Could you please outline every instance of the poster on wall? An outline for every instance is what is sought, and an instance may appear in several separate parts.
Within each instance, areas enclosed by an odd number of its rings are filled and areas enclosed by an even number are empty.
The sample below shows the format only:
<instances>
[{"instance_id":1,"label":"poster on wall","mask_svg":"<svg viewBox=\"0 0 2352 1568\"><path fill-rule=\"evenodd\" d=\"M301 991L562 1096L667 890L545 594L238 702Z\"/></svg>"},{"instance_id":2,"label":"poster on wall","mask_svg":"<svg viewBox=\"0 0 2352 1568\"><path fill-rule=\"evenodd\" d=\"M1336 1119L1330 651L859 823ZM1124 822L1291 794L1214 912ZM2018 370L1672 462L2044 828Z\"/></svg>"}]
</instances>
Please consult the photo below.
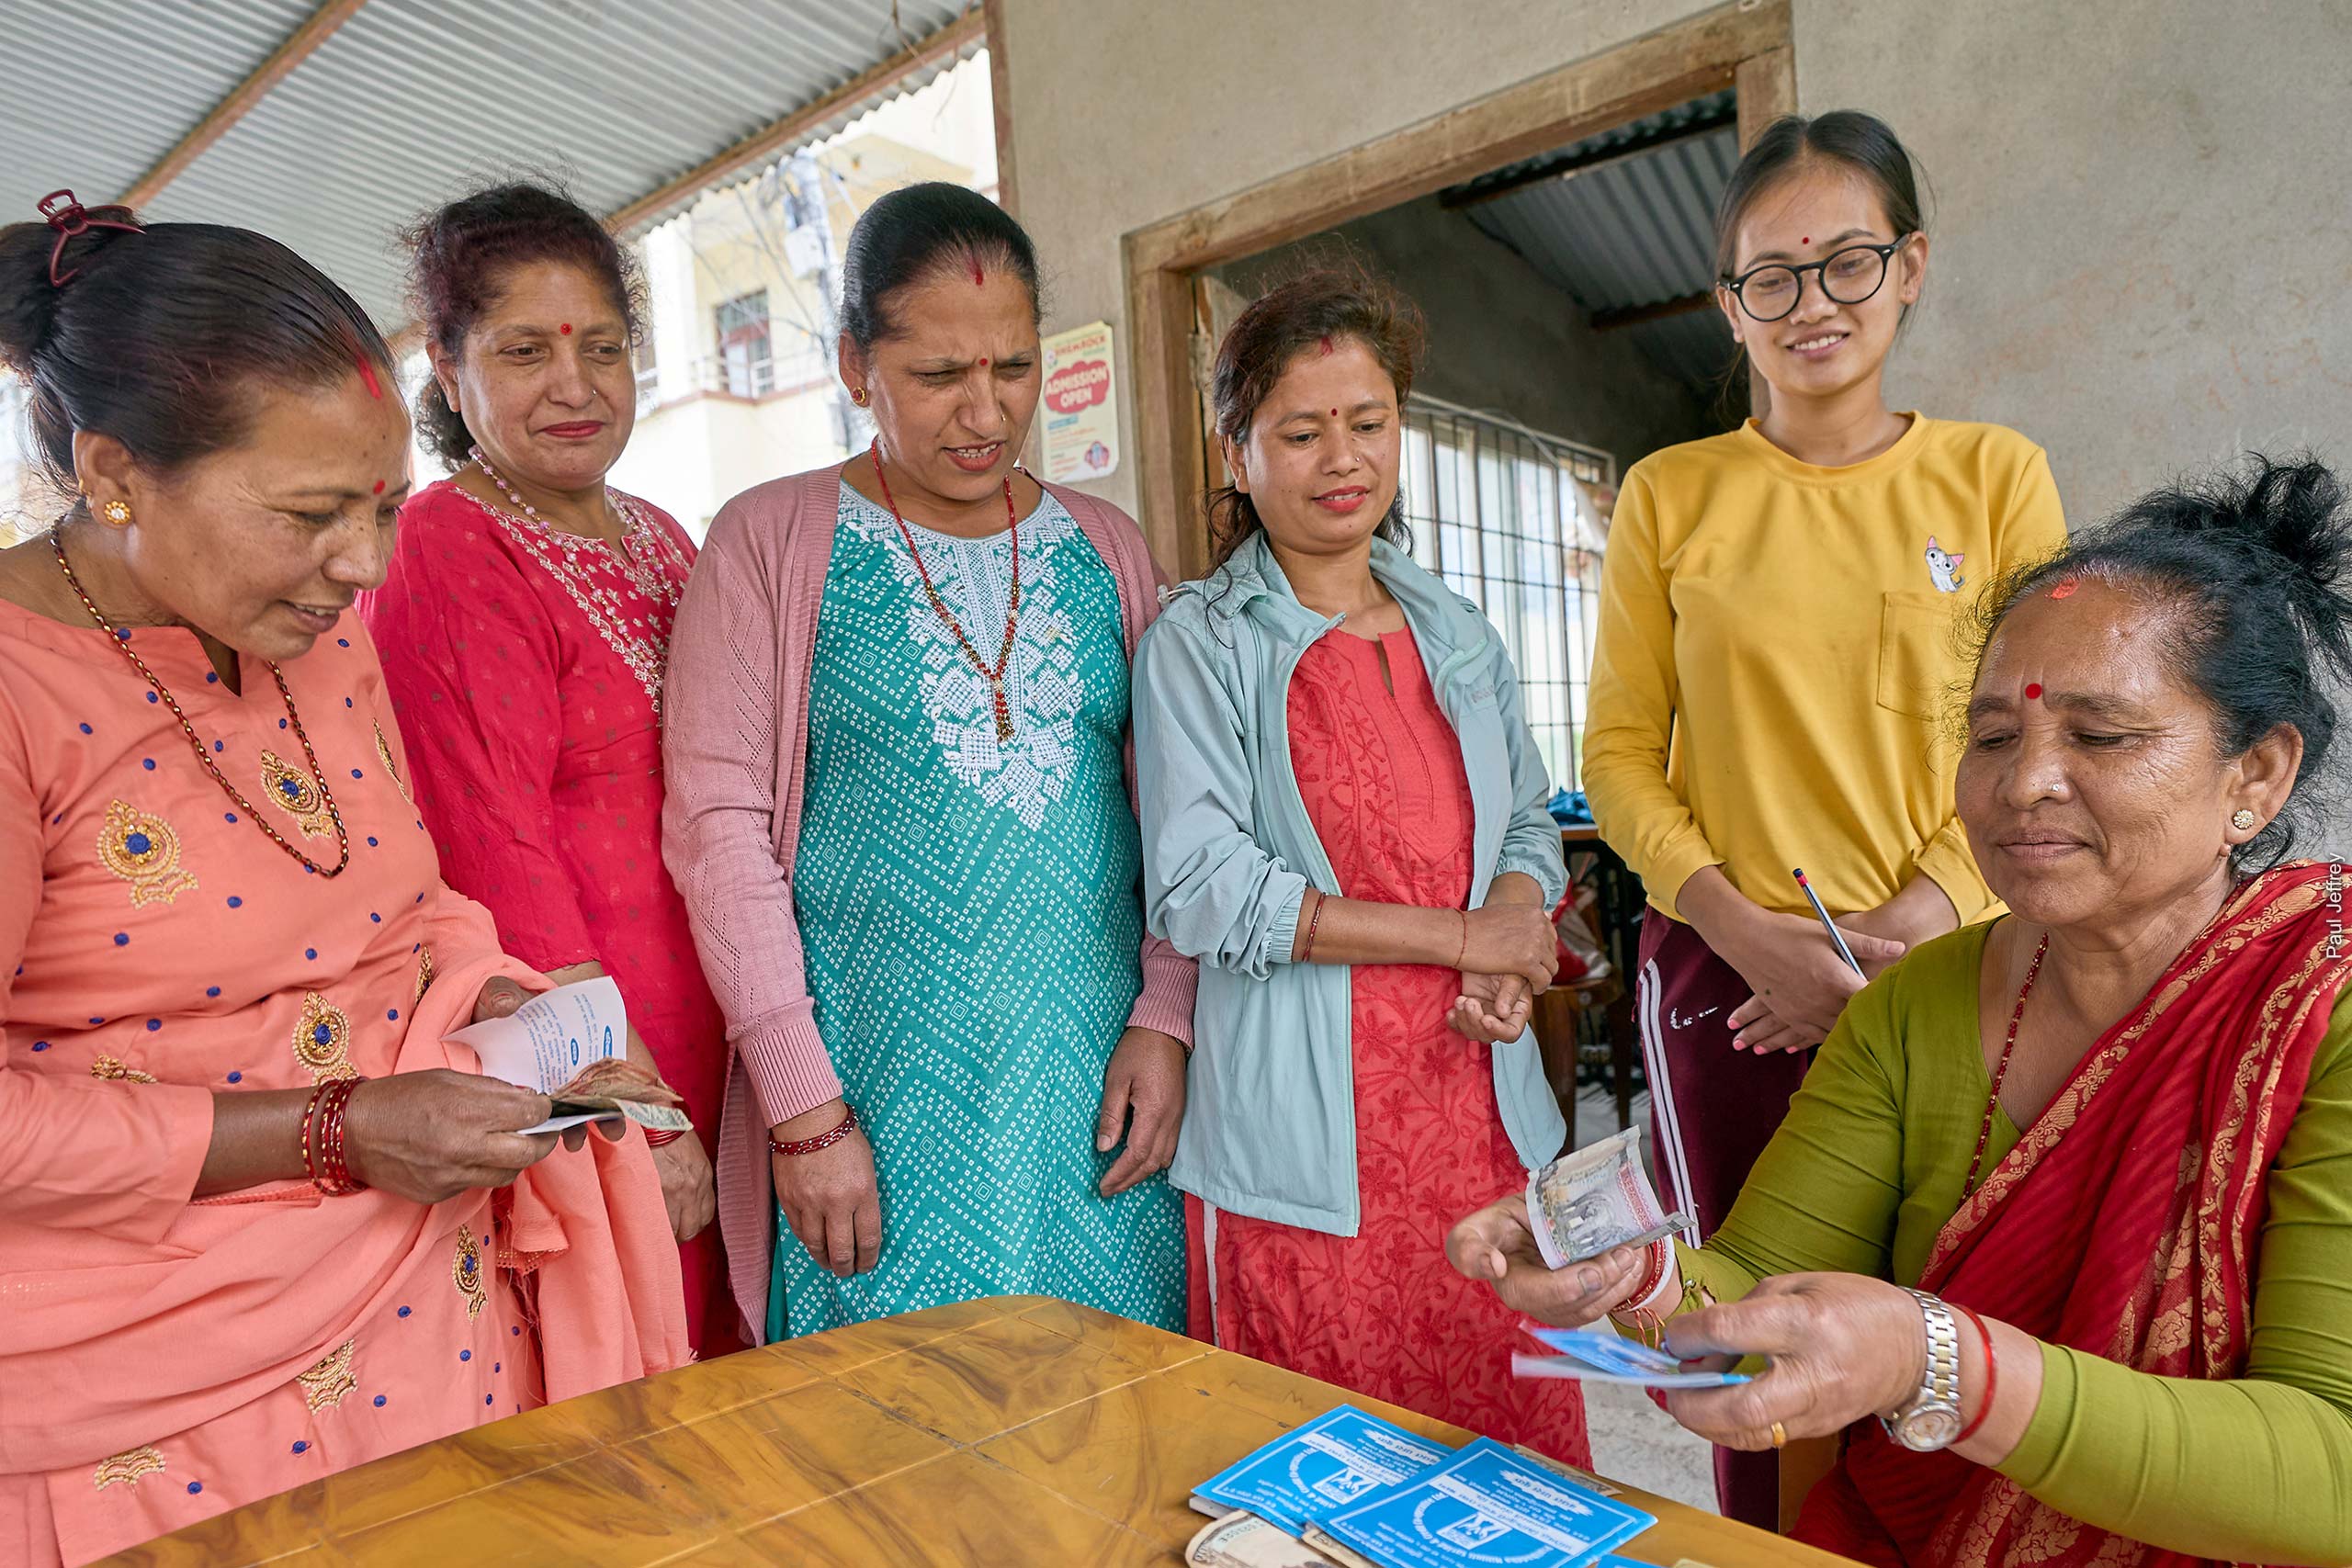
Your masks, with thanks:
<instances>
[{"instance_id":1,"label":"poster on wall","mask_svg":"<svg viewBox=\"0 0 2352 1568\"><path fill-rule=\"evenodd\" d=\"M1114 472L1120 459L1112 328L1103 321L1049 335L1044 342L1043 457L1045 478L1055 482L1097 479Z\"/></svg>"}]
</instances>

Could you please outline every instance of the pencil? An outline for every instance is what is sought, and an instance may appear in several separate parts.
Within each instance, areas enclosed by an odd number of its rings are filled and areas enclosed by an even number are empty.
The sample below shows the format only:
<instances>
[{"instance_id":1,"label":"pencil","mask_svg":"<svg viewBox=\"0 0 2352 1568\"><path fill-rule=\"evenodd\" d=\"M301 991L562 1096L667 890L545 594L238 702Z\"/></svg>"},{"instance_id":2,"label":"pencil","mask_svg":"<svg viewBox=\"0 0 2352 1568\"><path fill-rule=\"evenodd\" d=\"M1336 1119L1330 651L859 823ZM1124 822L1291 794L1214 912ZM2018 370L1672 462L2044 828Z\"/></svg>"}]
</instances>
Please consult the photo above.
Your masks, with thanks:
<instances>
[{"instance_id":1,"label":"pencil","mask_svg":"<svg viewBox=\"0 0 2352 1568\"><path fill-rule=\"evenodd\" d=\"M1797 884L1805 896L1842 958L1857 975L1862 974L1862 968L1854 957L1818 897L1812 888L1800 867L1792 872Z\"/></svg>"}]
</instances>

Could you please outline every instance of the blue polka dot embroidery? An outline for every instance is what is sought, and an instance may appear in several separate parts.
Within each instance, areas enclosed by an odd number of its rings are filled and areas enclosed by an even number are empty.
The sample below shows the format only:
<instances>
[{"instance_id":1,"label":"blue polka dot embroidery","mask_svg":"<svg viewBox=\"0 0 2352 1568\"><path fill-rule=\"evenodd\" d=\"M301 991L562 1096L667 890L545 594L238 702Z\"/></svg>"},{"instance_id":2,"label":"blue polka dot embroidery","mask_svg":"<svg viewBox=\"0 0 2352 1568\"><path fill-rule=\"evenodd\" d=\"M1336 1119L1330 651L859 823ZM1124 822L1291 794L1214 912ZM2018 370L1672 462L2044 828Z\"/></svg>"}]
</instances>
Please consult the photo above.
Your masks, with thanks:
<instances>
[{"instance_id":1,"label":"blue polka dot embroidery","mask_svg":"<svg viewBox=\"0 0 2352 1568\"><path fill-rule=\"evenodd\" d=\"M485 1405L492 1405L494 1402L494 1396L485 1394Z\"/></svg>"},{"instance_id":2,"label":"blue polka dot embroidery","mask_svg":"<svg viewBox=\"0 0 2352 1568\"><path fill-rule=\"evenodd\" d=\"M282 717L278 721L278 726L282 729L288 728L288 720Z\"/></svg>"},{"instance_id":3,"label":"blue polka dot embroidery","mask_svg":"<svg viewBox=\"0 0 2352 1568\"><path fill-rule=\"evenodd\" d=\"M494 1363L493 1370L494 1374L503 1372L503 1362L499 1363Z\"/></svg>"},{"instance_id":4,"label":"blue polka dot embroidery","mask_svg":"<svg viewBox=\"0 0 2352 1568\"><path fill-rule=\"evenodd\" d=\"M85 722L80 724L79 728L82 733L88 735L94 734L93 727L89 723Z\"/></svg>"},{"instance_id":5,"label":"blue polka dot embroidery","mask_svg":"<svg viewBox=\"0 0 2352 1568\"><path fill-rule=\"evenodd\" d=\"M380 1394L374 1396L373 1404L376 1407L382 1408L387 1403L387 1396Z\"/></svg>"},{"instance_id":6,"label":"blue polka dot embroidery","mask_svg":"<svg viewBox=\"0 0 2352 1568\"><path fill-rule=\"evenodd\" d=\"M349 709L354 707L354 700L347 696L345 700L346 708Z\"/></svg>"},{"instance_id":7,"label":"blue polka dot embroidery","mask_svg":"<svg viewBox=\"0 0 2352 1568\"><path fill-rule=\"evenodd\" d=\"M225 742L217 739L214 743L214 749L217 753L222 752L225 749Z\"/></svg>"},{"instance_id":8,"label":"blue polka dot embroidery","mask_svg":"<svg viewBox=\"0 0 2352 1568\"><path fill-rule=\"evenodd\" d=\"M242 1071L232 1071L227 1076L226 1081L232 1084L242 1083Z\"/></svg>"},{"instance_id":9,"label":"blue polka dot embroidery","mask_svg":"<svg viewBox=\"0 0 2352 1568\"><path fill-rule=\"evenodd\" d=\"M148 1032L158 1032L162 1027L161 1020L150 1018L146 1022L145 1027Z\"/></svg>"},{"instance_id":10,"label":"blue polka dot embroidery","mask_svg":"<svg viewBox=\"0 0 2352 1568\"><path fill-rule=\"evenodd\" d=\"M186 1491L191 1495L200 1494L202 1490L202 1483L198 1481L191 1481L187 1485Z\"/></svg>"},{"instance_id":11,"label":"blue polka dot embroidery","mask_svg":"<svg viewBox=\"0 0 2352 1568\"><path fill-rule=\"evenodd\" d=\"M297 1440L291 1444L291 1452L296 1455L300 1455L307 1451L309 1445L305 1440Z\"/></svg>"},{"instance_id":12,"label":"blue polka dot embroidery","mask_svg":"<svg viewBox=\"0 0 2352 1568\"><path fill-rule=\"evenodd\" d=\"M156 764L153 759L142 759L142 768L147 771L154 771Z\"/></svg>"},{"instance_id":13,"label":"blue polka dot embroidery","mask_svg":"<svg viewBox=\"0 0 2352 1568\"><path fill-rule=\"evenodd\" d=\"M388 1010L387 1017L390 1021L397 1021L400 1016L397 1009Z\"/></svg>"},{"instance_id":14,"label":"blue polka dot embroidery","mask_svg":"<svg viewBox=\"0 0 2352 1568\"><path fill-rule=\"evenodd\" d=\"M46 1041L35 1041L30 1048L36 1053L44 1052L50 1048L50 1043Z\"/></svg>"},{"instance_id":15,"label":"blue polka dot embroidery","mask_svg":"<svg viewBox=\"0 0 2352 1568\"><path fill-rule=\"evenodd\" d=\"M208 987L206 995L210 998L218 998L221 993L220 987L216 986Z\"/></svg>"},{"instance_id":16,"label":"blue polka dot embroidery","mask_svg":"<svg viewBox=\"0 0 2352 1568\"><path fill-rule=\"evenodd\" d=\"M458 1355L461 1362L469 1362L471 1359L471 1349L461 1349Z\"/></svg>"},{"instance_id":17,"label":"blue polka dot embroidery","mask_svg":"<svg viewBox=\"0 0 2352 1568\"><path fill-rule=\"evenodd\" d=\"M224 813L224 818L225 821L232 825L236 823L238 819L235 812Z\"/></svg>"},{"instance_id":18,"label":"blue polka dot embroidery","mask_svg":"<svg viewBox=\"0 0 2352 1568\"><path fill-rule=\"evenodd\" d=\"M146 694L146 700L153 705L160 701L158 694L152 690ZM194 1483L190 1488L194 1490Z\"/></svg>"},{"instance_id":19,"label":"blue polka dot embroidery","mask_svg":"<svg viewBox=\"0 0 2352 1568\"><path fill-rule=\"evenodd\" d=\"M370 848L379 846L379 841L377 838L373 836L369 836L366 841Z\"/></svg>"},{"instance_id":20,"label":"blue polka dot embroidery","mask_svg":"<svg viewBox=\"0 0 2352 1568\"><path fill-rule=\"evenodd\" d=\"M89 1024L94 1027L103 1025L106 1021L101 1017L93 1016L88 1021Z\"/></svg>"},{"instance_id":21,"label":"blue polka dot embroidery","mask_svg":"<svg viewBox=\"0 0 2352 1568\"><path fill-rule=\"evenodd\" d=\"M208 672L205 677L206 684L218 684L220 678L217 672Z\"/></svg>"},{"instance_id":22,"label":"blue polka dot embroidery","mask_svg":"<svg viewBox=\"0 0 2352 1568\"><path fill-rule=\"evenodd\" d=\"M362 770L355 768L351 772L351 777L355 780L359 780L363 778L363 774Z\"/></svg>"},{"instance_id":23,"label":"blue polka dot embroidery","mask_svg":"<svg viewBox=\"0 0 2352 1568\"><path fill-rule=\"evenodd\" d=\"M117 932L113 938L113 943L119 947L126 946L130 943L130 939L127 933Z\"/></svg>"},{"instance_id":24,"label":"blue polka dot embroidery","mask_svg":"<svg viewBox=\"0 0 2352 1568\"><path fill-rule=\"evenodd\" d=\"M510 1333L515 1337L519 1337L522 1331L519 1325L514 1325L510 1327Z\"/></svg>"},{"instance_id":25,"label":"blue polka dot embroidery","mask_svg":"<svg viewBox=\"0 0 2352 1568\"><path fill-rule=\"evenodd\" d=\"M348 649L351 645L348 639L339 638L337 640L339 647Z\"/></svg>"},{"instance_id":26,"label":"blue polka dot embroidery","mask_svg":"<svg viewBox=\"0 0 2352 1568\"><path fill-rule=\"evenodd\" d=\"M381 924L381 918L380 913L371 912L370 916L371 923Z\"/></svg>"},{"instance_id":27,"label":"blue polka dot embroidery","mask_svg":"<svg viewBox=\"0 0 2352 1568\"><path fill-rule=\"evenodd\" d=\"M241 897L232 896L227 900L227 906L232 909L242 908L243 902Z\"/></svg>"},{"instance_id":28,"label":"blue polka dot embroidery","mask_svg":"<svg viewBox=\"0 0 2352 1568\"><path fill-rule=\"evenodd\" d=\"M408 1306L404 1305L398 1308L397 1316L403 1319L411 1315L412 1309Z\"/></svg>"},{"instance_id":29,"label":"blue polka dot embroidery","mask_svg":"<svg viewBox=\"0 0 2352 1568\"><path fill-rule=\"evenodd\" d=\"M307 948L305 952L306 960L316 961L319 953L315 948Z\"/></svg>"}]
</instances>

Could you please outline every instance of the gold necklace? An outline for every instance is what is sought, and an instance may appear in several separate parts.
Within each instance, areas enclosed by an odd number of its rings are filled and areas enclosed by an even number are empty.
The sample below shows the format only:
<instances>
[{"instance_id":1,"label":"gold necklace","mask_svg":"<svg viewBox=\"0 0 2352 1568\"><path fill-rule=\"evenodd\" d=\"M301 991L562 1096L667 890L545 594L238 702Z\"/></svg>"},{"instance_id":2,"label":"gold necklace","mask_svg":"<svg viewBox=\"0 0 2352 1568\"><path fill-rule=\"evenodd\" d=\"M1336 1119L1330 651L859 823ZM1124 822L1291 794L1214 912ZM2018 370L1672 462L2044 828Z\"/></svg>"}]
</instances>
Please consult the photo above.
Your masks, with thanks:
<instances>
[{"instance_id":1,"label":"gold necklace","mask_svg":"<svg viewBox=\"0 0 2352 1568\"><path fill-rule=\"evenodd\" d=\"M280 693L291 729L299 740L310 770L310 779L334 825L341 856L331 869L313 861L283 837L224 775L175 698L130 646L127 635L111 625L92 601L67 561L60 525L51 526L50 538L60 570L96 626L104 632L175 717L200 763L224 793L242 808L245 817L277 846L313 873L331 879L346 870L351 857L348 834L338 807L334 802L278 664L265 661ZM289 795L300 797L300 783L288 778L284 784Z\"/></svg>"}]
</instances>

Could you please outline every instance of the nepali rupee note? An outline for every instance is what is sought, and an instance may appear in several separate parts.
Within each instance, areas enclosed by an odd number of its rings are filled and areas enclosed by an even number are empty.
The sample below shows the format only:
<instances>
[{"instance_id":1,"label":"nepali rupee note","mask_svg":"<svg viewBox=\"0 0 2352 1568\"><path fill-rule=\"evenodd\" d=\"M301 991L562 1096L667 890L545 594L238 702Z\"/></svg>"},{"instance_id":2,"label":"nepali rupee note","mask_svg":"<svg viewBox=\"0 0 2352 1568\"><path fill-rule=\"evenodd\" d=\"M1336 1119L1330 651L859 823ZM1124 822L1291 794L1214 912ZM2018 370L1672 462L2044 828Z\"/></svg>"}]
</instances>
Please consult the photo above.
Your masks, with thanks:
<instances>
[{"instance_id":1,"label":"nepali rupee note","mask_svg":"<svg viewBox=\"0 0 2352 1568\"><path fill-rule=\"evenodd\" d=\"M1208 1523L1193 1538L1182 1561L1195 1568L1334 1568L1332 1560L1250 1512L1235 1512Z\"/></svg>"},{"instance_id":2,"label":"nepali rupee note","mask_svg":"<svg viewBox=\"0 0 2352 1568\"><path fill-rule=\"evenodd\" d=\"M1531 1176L1525 1198L1530 1225L1546 1264L1555 1269L1625 1245L1640 1246L1693 1224L1690 1214L1665 1213L1639 1161L1638 1126L1557 1157Z\"/></svg>"}]
</instances>

